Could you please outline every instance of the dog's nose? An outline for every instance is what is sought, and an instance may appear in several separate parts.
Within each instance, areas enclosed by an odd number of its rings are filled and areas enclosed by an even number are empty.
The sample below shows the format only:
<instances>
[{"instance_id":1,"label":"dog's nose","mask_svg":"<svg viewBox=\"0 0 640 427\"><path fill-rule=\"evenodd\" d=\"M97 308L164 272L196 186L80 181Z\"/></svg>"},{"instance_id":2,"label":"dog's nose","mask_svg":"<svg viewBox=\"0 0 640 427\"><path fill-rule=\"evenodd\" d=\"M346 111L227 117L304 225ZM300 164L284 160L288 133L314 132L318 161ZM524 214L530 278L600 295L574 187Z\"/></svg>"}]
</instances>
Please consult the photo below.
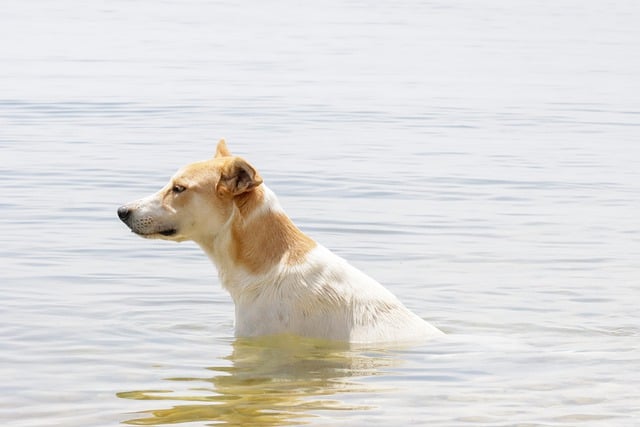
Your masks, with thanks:
<instances>
[{"instance_id":1,"label":"dog's nose","mask_svg":"<svg viewBox=\"0 0 640 427\"><path fill-rule=\"evenodd\" d=\"M126 220L129 216L131 212L126 206L122 206L117 209L118 216L122 221L126 221Z\"/></svg>"}]
</instances>

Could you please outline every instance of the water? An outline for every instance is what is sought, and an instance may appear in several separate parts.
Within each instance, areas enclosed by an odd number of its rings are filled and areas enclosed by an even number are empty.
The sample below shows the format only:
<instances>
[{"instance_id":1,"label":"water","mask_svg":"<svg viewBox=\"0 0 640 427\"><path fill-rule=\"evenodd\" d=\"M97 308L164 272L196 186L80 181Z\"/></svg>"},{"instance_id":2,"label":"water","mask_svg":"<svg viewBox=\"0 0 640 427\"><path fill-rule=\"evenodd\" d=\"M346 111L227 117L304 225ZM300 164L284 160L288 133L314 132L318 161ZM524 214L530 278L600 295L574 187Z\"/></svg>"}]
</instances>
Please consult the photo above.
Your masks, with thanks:
<instances>
[{"instance_id":1,"label":"water","mask_svg":"<svg viewBox=\"0 0 640 427\"><path fill-rule=\"evenodd\" d=\"M0 422L10 426L205 425L377 425L570 426L635 425L640 424L640 222L640 35L638 2L401 2L217 2L181 1L95 2L6 0L0 17L0 176L3 183L0 228L0 378ZM212 156L218 137L227 136L231 149L252 161L300 228L386 285L414 311L445 330L448 337L421 346L397 349L328 347L312 341L234 340L231 298L221 289L212 265L195 245L142 240L130 234L115 216L118 205L156 191L180 165Z\"/></svg>"}]
</instances>

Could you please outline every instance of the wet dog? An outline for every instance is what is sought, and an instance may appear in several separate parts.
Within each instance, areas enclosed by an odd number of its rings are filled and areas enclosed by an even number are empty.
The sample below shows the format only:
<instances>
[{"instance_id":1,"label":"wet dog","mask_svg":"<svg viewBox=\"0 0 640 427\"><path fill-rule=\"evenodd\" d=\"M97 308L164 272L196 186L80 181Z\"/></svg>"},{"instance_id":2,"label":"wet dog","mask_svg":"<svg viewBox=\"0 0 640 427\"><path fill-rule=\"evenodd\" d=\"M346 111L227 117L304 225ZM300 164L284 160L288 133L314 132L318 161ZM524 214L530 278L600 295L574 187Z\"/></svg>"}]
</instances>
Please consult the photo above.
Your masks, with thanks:
<instances>
[{"instance_id":1,"label":"wet dog","mask_svg":"<svg viewBox=\"0 0 640 427\"><path fill-rule=\"evenodd\" d=\"M222 284L229 292L235 304L235 336L259 336L277 334L291 334L309 337L358 343L399 343L420 340L443 333L410 311L392 294L380 284L319 244L298 229L284 212L273 192L267 188L256 169L242 158L232 155L222 139L218 144L214 158L185 166L176 173L165 187L155 194L118 208L118 216L135 233L143 237L175 241L193 240L201 247L217 267Z\"/></svg>"}]
</instances>

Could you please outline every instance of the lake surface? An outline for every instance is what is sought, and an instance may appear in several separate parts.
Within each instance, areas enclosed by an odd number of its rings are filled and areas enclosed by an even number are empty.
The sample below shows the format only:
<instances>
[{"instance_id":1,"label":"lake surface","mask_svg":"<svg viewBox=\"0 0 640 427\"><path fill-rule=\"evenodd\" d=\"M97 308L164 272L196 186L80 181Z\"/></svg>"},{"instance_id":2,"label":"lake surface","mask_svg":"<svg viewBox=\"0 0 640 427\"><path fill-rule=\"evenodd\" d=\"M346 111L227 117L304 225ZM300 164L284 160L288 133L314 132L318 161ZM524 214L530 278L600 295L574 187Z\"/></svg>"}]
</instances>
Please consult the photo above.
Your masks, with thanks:
<instances>
[{"instance_id":1,"label":"lake surface","mask_svg":"<svg viewBox=\"0 0 640 427\"><path fill-rule=\"evenodd\" d=\"M0 262L0 424L13 426L222 425L640 426L640 20L640 2L529 1L279 2L127 1L102 2L6 0L0 14ZM180 165L212 156L219 137L256 166L295 222L307 233L383 283L411 309L446 332L448 337L410 348L346 348L302 340L236 340L233 336L233 306L208 260L195 245L143 240L131 234L115 215L119 205L157 191Z\"/></svg>"}]
</instances>

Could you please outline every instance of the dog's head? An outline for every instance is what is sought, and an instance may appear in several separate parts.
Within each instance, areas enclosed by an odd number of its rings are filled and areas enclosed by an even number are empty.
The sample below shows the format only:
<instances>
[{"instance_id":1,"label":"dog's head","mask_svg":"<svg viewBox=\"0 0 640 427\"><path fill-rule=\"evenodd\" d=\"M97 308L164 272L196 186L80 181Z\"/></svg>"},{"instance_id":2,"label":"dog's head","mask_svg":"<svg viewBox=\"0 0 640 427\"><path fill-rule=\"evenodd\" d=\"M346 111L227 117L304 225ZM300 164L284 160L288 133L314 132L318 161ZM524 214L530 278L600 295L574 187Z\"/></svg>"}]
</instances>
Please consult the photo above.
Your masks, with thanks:
<instances>
[{"instance_id":1,"label":"dog's head","mask_svg":"<svg viewBox=\"0 0 640 427\"><path fill-rule=\"evenodd\" d=\"M118 216L132 231L143 237L179 241L213 238L229 218L233 210L235 199L254 191L263 181L255 169L242 158L232 156L227 147L225 141L221 140L218 144L214 159L193 163L182 168L171 178L168 184L155 194L122 206L118 210Z\"/></svg>"}]
</instances>

